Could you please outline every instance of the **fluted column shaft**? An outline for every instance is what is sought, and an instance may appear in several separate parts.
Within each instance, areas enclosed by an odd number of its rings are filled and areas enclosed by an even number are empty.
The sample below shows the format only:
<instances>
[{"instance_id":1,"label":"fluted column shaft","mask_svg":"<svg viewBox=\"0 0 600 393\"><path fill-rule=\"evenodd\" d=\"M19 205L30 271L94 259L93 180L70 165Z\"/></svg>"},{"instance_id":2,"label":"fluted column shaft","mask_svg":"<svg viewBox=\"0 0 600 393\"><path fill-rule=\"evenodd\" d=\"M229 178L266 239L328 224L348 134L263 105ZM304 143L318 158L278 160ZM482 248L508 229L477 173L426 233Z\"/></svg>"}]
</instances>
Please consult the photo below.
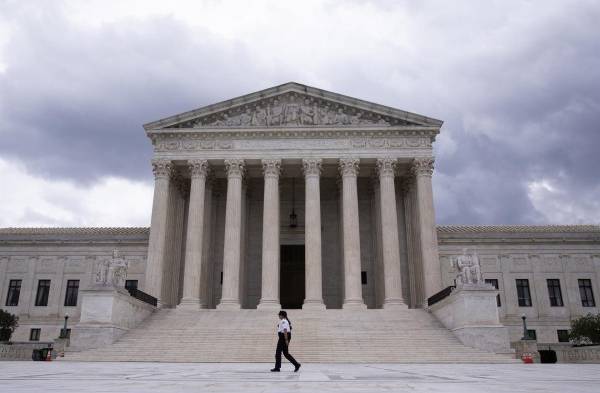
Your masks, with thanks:
<instances>
[{"instance_id":1,"label":"fluted column shaft","mask_svg":"<svg viewBox=\"0 0 600 393\"><path fill-rule=\"evenodd\" d=\"M279 292L280 250L280 235L279 212L280 203L279 198L279 179L281 167L281 160L268 159L270 160L262 160L264 179L263 229L262 256L262 268L261 299L257 309L280 309Z\"/></svg>"},{"instance_id":2,"label":"fluted column shaft","mask_svg":"<svg viewBox=\"0 0 600 393\"><path fill-rule=\"evenodd\" d=\"M405 304L402 294L402 288L400 268L400 256L398 232L397 211L394 177L395 177L395 167L398 162L394 159L386 158L377 160L377 169L379 177L380 192L381 232L383 253L384 283L385 293L383 306L386 308Z\"/></svg>"},{"instance_id":3,"label":"fluted column shaft","mask_svg":"<svg viewBox=\"0 0 600 393\"><path fill-rule=\"evenodd\" d=\"M362 309L366 308L362 296L361 271L360 236L359 227L358 197L357 188L357 178L359 167L359 159L353 158L340 159L340 172L342 177L343 197L343 231L344 253L344 276L345 290L343 308L358 308Z\"/></svg>"},{"instance_id":4,"label":"fluted column shaft","mask_svg":"<svg viewBox=\"0 0 600 393\"><path fill-rule=\"evenodd\" d=\"M241 236L241 229L242 219L241 215L242 207L242 180L244 172L244 160L225 160L225 164L227 173L227 190L223 263L223 278L222 293L220 303L217 307L219 309L241 309L239 292L240 286Z\"/></svg>"},{"instance_id":5,"label":"fluted column shaft","mask_svg":"<svg viewBox=\"0 0 600 393\"><path fill-rule=\"evenodd\" d=\"M166 249L167 219L169 200L170 180L173 168L171 162L167 160L155 160L152 163L155 182L148 250L144 291L157 298L160 304L162 301L162 287L164 263Z\"/></svg>"},{"instance_id":6,"label":"fluted column shaft","mask_svg":"<svg viewBox=\"0 0 600 393\"><path fill-rule=\"evenodd\" d=\"M206 303L201 301L201 291L202 273L204 238L204 216L206 179L208 170L208 164L207 160L190 160L188 163L191 174L191 181L188 212L185 258L184 278L183 289L183 297L180 305L202 308L207 308Z\"/></svg>"},{"instance_id":7,"label":"fluted column shaft","mask_svg":"<svg viewBox=\"0 0 600 393\"><path fill-rule=\"evenodd\" d=\"M425 300L442 289L441 271L439 259L438 247L433 200L432 183L433 166L434 162L433 158L420 158L414 160L411 169L412 174L415 176L416 194L416 205L418 217L418 227L420 238L420 244Z\"/></svg>"},{"instance_id":8,"label":"fluted column shaft","mask_svg":"<svg viewBox=\"0 0 600 393\"><path fill-rule=\"evenodd\" d=\"M305 159L303 162L303 169L305 177L305 278L306 295L302 309L325 309L322 292L322 262L321 229L320 188L321 159Z\"/></svg>"}]
</instances>

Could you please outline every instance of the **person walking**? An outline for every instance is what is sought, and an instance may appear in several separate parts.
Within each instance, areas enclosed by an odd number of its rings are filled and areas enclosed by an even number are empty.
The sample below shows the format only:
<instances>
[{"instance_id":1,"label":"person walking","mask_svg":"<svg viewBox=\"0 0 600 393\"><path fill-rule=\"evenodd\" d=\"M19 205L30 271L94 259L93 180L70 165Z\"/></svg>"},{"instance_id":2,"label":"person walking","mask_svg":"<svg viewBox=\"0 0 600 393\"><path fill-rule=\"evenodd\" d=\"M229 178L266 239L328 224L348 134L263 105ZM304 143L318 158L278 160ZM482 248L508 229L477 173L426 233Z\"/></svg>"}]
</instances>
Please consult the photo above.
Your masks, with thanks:
<instances>
[{"instance_id":1,"label":"person walking","mask_svg":"<svg viewBox=\"0 0 600 393\"><path fill-rule=\"evenodd\" d=\"M291 333L292 327L290 322L287 316L287 312L282 310L278 315L280 320L277 325L278 340L275 357L276 362L274 368L269 371L274 372L279 372L281 367L281 353L295 366L294 372L297 372L301 366L288 351L289 345L291 338Z\"/></svg>"}]
</instances>

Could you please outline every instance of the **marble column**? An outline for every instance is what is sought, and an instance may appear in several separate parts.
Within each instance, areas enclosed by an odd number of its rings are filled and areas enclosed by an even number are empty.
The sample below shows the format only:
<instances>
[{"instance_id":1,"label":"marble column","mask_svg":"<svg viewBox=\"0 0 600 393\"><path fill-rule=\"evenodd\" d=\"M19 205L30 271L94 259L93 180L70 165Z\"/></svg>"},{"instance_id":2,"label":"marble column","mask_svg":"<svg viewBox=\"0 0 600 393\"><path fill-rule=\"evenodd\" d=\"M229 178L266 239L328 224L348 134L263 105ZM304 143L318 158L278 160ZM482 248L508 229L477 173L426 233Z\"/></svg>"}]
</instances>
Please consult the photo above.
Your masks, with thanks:
<instances>
[{"instance_id":1,"label":"marble column","mask_svg":"<svg viewBox=\"0 0 600 393\"><path fill-rule=\"evenodd\" d=\"M437 236L433 201L432 182L432 177L434 165L434 158L418 158L413 160L411 171L415 178L416 193L415 204L418 217L419 245L421 253L423 281L424 285L424 301L426 304L426 299L442 289L441 270L439 260Z\"/></svg>"},{"instance_id":2,"label":"marble column","mask_svg":"<svg viewBox=\"0 0 600 393\"><path fill-rule=\"evenodd\" d=\"M323 302L322 285L322 257L321 234L320 180L322 159L303 159L303 170L305 177L305 289L306 287L303 309L313 309L324 310L325 306Z\"/></svg>"},{"instance_id":3,"label":"marble column","mask_svg":"<svg viewBox=\"0 0 600 393\"><path fill-rule=\"evenodd\" d=\"M203 280L202 273L204 239L204 223L205 191L208 168L208 160L190 160L188 163L191 175L191 180L188 213L186 240L184 277L183 286L183 297L179 306L186 307L207 308L205 301L201 303L201 283Z\"/></svg>"},{"instance_id":4,"label":"marble column","mask_svg":"<svg viewBox=\"0 0 600 393\"><path fill-rule=\"evenodd\" d=\"M359 221L357 185L357 178L359 167L359 158L345 158L340 160L339 167L342 179L343 207L343 233L344 255L344 290L345 288L343 308L367 309L362 297L361 270L361 263Z\"/></svg>"},{"instance_id":5,"label":"marble column","mask_svg":"<svg viewBox=\"0 0 600 393\"><path fill-rule=\"evenodd\" d=\"M170 180L173 169L171 161L167 160L154 160L152 163L155 182L149 239L144 291L158 299L159 305L162 303L162 289L163 273L166 250L167 220L167 215L169 203Z\"/></svg>"},{"instance_id":6,"label":"marble column","mask_svg":"<svg viewBox=\"0 0 600 393\"><path fill-rule=\"evenodd\" d=\"M281 168L281 160L277 159L262 160L264 179L263 227L262 258L262 267L261 298L257 308L264 309L279 310L281 307L279 299L280 243L280 237L279 208L280 204L279 195L279 179Z\"/></svg>"},{"instance_id":7,"label":"marble column","mask_svg":"<svg viewBox=\"0 0 600 393\"><path fill-rule=\"evenodd\" d=\"M395 168L397 164L397 160L389 158L377 159L377 170L379 177L380 192L381 230L383 254L384 285L385 293L383 307L386 308L397 306L404 306L405 304L402 294L402 290L400 270L400 254L398 233L397 210L395 188Z\"/></svg>"},{"instance_id":8,"label":"marble column","mask_svg":"<svg viewBox=\"0 0 600 393\"><path fill-rule=\"evenodd\" d=\"M217 309L241 309L240 298L241 240L242 210L242 182L245 168L243 160L237 159L225 160L225 164L227 176L227 189L225 223L224 250L223 257L223 282L221 299Z\"/></svg>"}]
</instances>

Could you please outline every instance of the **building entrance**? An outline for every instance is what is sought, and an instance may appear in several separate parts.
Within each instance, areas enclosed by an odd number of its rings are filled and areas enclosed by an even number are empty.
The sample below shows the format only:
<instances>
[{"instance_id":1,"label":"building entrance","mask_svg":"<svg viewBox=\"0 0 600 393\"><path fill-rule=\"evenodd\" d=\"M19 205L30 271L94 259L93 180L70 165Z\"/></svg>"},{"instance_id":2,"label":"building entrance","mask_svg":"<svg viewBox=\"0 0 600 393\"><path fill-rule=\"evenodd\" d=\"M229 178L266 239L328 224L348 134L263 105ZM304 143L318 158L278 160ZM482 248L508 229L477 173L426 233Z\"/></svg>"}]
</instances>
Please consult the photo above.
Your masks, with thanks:
<instances>
[{"instance_id":1,"label":"building entrance","mask_svg":"<svg viewBox=\"0 0 600 393\"><path fill-rule=\"evenodd\" d=\"M280 300L283 309L301 309L305 296L305 250L304 245L281 245L280 252Z\"/></svg>"}]
</instances>

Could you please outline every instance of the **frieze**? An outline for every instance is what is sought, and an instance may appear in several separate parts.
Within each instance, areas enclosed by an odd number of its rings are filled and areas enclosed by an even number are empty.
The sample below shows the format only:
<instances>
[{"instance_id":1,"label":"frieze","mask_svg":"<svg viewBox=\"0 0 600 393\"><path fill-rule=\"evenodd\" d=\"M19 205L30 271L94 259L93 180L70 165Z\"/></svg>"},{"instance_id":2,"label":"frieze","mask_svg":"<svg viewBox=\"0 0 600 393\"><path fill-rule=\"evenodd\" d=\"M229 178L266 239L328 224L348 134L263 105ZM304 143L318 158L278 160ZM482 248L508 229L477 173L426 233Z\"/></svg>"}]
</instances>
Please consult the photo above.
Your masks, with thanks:
<instances>
[{"instance_id":1,"label":"frieze","mask_svg":"<svg viewBox=\"0 0 600 393\"><path fill-rule=\"evenodd\" d=\"M278 139L221 140L196 140L187 136L171 138L165 137L157 141L155 145L155 151L159 152L180 151L227 150L278 149L284 148L317 149L329 148L340 149L400 149L431 148L431 142L429 137L404 137L382 138L356 138L350 139L342 138L320 139L288 139L284 140Z\"/></svg>"},{"instance_id":2,"label":"frieze","mask_svg":"<svg viewBox=\"0 0 600 393\"><path fill-rule=\"evenodd\" d=\"M225 110L184 121L170 126L170 128L226 128L239 127L244 128L259 127L263 128L278 127L312 127L337 125L342 126L375 126L379 127L416 124L395 117L361 109L322 98L318 98L295 92L289 92L272 97L241 105Z\"/></svg>"}]
</instances>

